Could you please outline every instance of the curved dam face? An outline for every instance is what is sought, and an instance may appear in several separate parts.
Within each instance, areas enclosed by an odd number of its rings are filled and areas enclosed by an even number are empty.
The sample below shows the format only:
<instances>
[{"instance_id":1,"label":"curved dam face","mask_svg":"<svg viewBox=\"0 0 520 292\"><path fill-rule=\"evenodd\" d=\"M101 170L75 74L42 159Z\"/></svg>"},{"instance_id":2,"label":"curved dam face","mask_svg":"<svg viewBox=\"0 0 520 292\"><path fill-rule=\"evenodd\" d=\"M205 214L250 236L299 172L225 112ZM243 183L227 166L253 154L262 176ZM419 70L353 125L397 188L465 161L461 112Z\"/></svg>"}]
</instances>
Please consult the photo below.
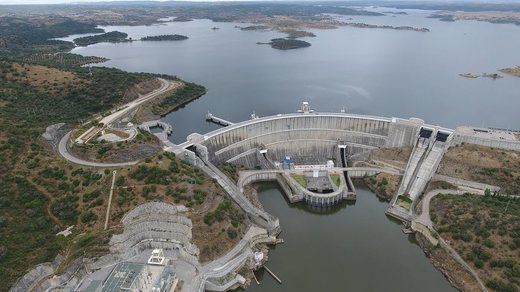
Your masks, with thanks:
<instances>
[{"instance_id":1,"label":"curved dam face","mask_svg":"<svg viewBox=\"0 0 520 292\"><path fill-rule=\"evenodd\" d=\"M281 161L287 156L291 157L292 163L300 165L324 165L329 160L333 160L336 165L341 165L342 155L347 155L340 149L343 148L350 156L366 153L375 148L386 148L413 145L417 134L424 122L418 119L408 119L387 118L337 113L297 113L258 118L232 125L206 134L199 143L207 147L210 161L215 164L227 162L245 165L251 167L261 164L262 155L270 161Z\"/></svg>"}]
</instances>

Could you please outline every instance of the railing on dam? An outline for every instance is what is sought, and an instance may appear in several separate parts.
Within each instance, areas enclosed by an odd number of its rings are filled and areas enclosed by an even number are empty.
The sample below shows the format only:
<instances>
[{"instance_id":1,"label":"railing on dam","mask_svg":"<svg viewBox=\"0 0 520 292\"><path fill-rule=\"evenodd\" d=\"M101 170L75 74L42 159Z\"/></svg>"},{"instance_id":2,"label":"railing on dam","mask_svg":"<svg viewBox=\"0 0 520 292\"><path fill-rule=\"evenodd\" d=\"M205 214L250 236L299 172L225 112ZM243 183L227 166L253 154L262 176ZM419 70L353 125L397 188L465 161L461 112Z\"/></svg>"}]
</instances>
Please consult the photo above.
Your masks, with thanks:
<instances>
[{"instance_id":1,"label":"railing on dam","mask_svg":"<svg viewBox=\"0 0 520 292\"><path fill-rule=\"evenodd\" d=\"M292 203L297 202L302 200L302 198L297 196L292 189L287 183L287 180L283 178L283 170L264 170L260 171L244 171L240 172L238 181L237 185L242 192L244 188L247 185L258 182L276 181L282 189L288 200Z\"/></svg>"},{"instance_id":2,"label":"railing on dam","mask_svg":"<svg viewBox=\"0 0 520 292\"><path fill-rule=\"evenodd\" d=\"M330 193L315 193L308 190L293 179L285 172L281 170L261 170L259 171L244 171L240 173L240 177L238 183L239 188L243 189L247 185L251 183L265 181L276 181L279 183L288 199L291 203L303 201L310 205L323 207L330 206L337 204L343 200L355 200L355 192L349 192L346 179L340 175L340 186L334 186L334 191Z\"/></svg>"}]
</instances>

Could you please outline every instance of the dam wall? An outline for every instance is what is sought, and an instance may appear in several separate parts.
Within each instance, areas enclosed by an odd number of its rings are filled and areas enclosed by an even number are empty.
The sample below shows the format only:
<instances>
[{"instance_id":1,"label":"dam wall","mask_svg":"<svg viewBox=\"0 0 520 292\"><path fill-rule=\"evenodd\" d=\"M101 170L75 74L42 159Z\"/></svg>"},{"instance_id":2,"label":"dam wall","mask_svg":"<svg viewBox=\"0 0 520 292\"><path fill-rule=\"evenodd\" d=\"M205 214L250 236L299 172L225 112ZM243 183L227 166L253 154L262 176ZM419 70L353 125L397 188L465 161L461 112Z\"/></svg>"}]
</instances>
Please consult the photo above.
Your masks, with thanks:
<instances>
[{"instance_id":1,"label":"dam wall","mask_svg":"<svg viewBox=\"0 0 520 292\"><path fill-rule=\"evenodd\" d=\"M282 171L272 170L268 170L264 171L244 171L240 173L240 177L239 179L238 186L242 189L247 185L259 182L276 181L282 189L288 200L292 203L300 201L303 199L303 196L296 195L292 188L291 188L287 182L287 178L284 175Z\"/></svg>"},{"instance_id":2,"label":"dam wall","mask_svg":"<svg viewBox=\"0 0 520 292\"><path fill-rule=\"evenodd\" d=\"M262 170L258 171L241 171L238 185L241 190L247 185L253 183L267 181L277 181L290 203L293 203L303 201L310 205L323 207L335 205L343 200L355 200L356 198L355 190L349 190L347 184L353 185L349 176L339 175L341 185L337 186L331 181L334 191L329 193L316 193L308 190L297 182L286 172L279 170ZM346 181L348 177L349 182Z\"/></svg>"},{"instance_id":3,"label":"dam wall","mask_svg":"<svg viewBox=\"0 0 520 292\"><path fill-rule=\"evenodd\" d=\"M205 134L200 144L206 146L210 155L209 160L215 164L227 162L244 164L249 166L258 165L258 160L255 149L267 149L268 158L272 161L279 161L289 155L295 164L323 164L328 160L336 160L339 155L338 145L346 145L349 149L349 154L354 155L378 148L399 147L412 145L420 128L424 122L418 119L408 119L387 118L339 113L296 113L265 117L239 123Z\"/></svg>"},{"instance_id":4,"label":"dam wall","mask_svg":"<svg viewBox=\"0 0 520 292\"><path fill-rule=\"evenodd\" d=\"M485 146L489 147L509 150L520 151L520 141L503 140L497 139L491 139L483 137L479 137L474 135L469 135L457 132L455 132L454 138L451 145L459 145L463 143L480 145L481 146Z\"/></svg>"}]
</instances>

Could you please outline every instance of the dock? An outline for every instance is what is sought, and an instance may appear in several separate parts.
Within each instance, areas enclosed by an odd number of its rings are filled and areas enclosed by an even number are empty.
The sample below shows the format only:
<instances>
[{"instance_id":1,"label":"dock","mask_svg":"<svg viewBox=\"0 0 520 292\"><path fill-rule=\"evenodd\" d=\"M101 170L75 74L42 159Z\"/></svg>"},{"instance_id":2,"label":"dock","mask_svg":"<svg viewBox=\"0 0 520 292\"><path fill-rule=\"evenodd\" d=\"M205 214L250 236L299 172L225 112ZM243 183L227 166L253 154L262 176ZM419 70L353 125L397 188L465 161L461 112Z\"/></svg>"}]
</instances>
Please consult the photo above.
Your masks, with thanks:
<instances>
[{"instance_id":1,"label":"dock","mask_svg":"<svg viewBox=\"0 0 520 292\"><path fill-rule=\"evenodd\" d=\"M402 231L404 234L412 234L416 232L410 228L403 228Z\"/></svg>"},{"instance_id":2,"label":"dock","mask_svg":"<svg viewBox=\"0 0 520 292\"><path fill-rule=\"evenodd\" d=\"M260 285L261 284L258 280L253 270L250 272L252 272L254 279L257 285Z\"/></svg>"},{"instance_id":3,"label":"dock","mask_svg":"<svg viewBox=\"0 0 520 292\"><path fill-rule=\"evenodd\" d=\"M268 267L264 265L265 266L263 266L266 271L278 282L281 284L282 284L282 283L281 279L276 276Z\"/></svg>"},{"instance_id":4,"label":"dock","mask_svg":"<svg viewBox=\"0 0 520 292\"><path fill-rule=\"evenodd\" d=\"M208 112L206 115L206 121L212 122L220 125L225 127L228 126L235 124L231 122L213 115L213 114L208 111Z\"/></svg>"}]
</instances>

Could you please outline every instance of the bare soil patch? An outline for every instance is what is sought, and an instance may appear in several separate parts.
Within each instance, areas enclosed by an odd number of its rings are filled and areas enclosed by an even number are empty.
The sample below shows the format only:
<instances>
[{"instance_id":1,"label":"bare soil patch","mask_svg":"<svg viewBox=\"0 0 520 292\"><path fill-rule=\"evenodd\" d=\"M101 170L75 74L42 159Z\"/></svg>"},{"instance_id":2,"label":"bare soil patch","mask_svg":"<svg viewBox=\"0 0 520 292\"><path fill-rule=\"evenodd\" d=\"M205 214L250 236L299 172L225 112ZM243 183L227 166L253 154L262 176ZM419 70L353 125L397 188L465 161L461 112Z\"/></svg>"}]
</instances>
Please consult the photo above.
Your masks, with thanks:
<instances>
[{"instance_id":1,"label":"bare soil patch","mask_svg":"<svg viewBox=\"0 0 520 292\"><path fill-rule=\"evenodd\" d=\"M384 148L372 150L368 159L373 161L375 160L380 161L403 168L407 167L406 166L412 150L412 146L405 146L407 147L391 148Z\"/></svg>"},{"instance_id":2,"label":"bare soil patch","mask_svg":"<svg viewBox=\"0 0 520 292\"><path fill-rule=\"evenodd\" d=\"M156 78L153 78L136 84L128 89L126 91L123 98L122 103L124 104L136 99L141 96L145 95L159 88L160 88L161 84L160 80Z\"/></svg>"},{"instance_id":3,"label":"bare soil patch","mask_svg":"<svg viewBox=\"0 0 520 292\"><path fill-rule=\"evenodd\" d=\"M379 198L386 201L390 201L397 191L401 177L401 176L384 173L380 173L370 177L366 177L363 179L366 184L372 192L374 192L377 196Z\"/></svg>"},{"instance_id":4,"label":"bare soil patch","mask_svg":"<svg viewBox=\"0 0 520 292\"><path fill-rule=\"evenodd\" d=\"M4 75L9 80L28 84L41 90L48 91L56 91L71 86L83 83L87 81L80 78L74 73L67 71L47 67L38 65L33 65L13 63L11 71Z\"/></svg>"}]
</instances>

